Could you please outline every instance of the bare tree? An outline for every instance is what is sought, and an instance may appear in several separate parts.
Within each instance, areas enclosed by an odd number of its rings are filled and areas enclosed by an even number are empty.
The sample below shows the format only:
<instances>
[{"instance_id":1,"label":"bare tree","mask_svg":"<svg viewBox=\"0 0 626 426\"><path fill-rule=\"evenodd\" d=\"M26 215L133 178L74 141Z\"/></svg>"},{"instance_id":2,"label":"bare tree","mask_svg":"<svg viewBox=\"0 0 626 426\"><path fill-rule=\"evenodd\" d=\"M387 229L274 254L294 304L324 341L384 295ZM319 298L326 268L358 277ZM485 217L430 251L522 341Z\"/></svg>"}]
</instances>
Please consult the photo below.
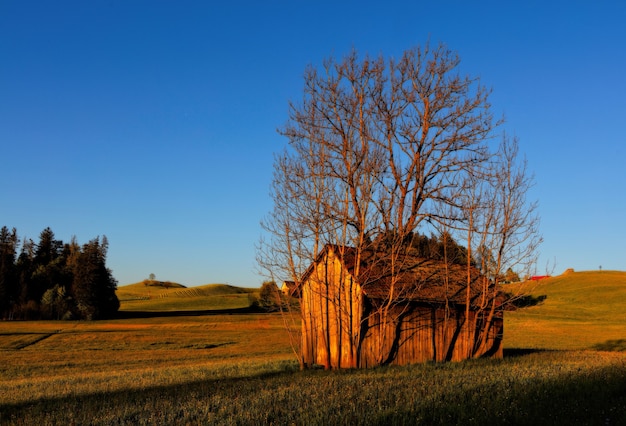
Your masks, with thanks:
<instances>
[{"instance_id":1,"label":"bare tree","mask_svg":"<svg viewBox=\"0 0 626 426\"><path fill-rule=\"evenodd\" d=\"M405 287L396 286L396 279L406 267L404 261L411 236L422 229L436 229L437 225L452 229L462 229L468 218L467 207L459 196L461 183L473 180L482 183L495 163L487 145L500 122L493 118L488 100L489 92L474 78L460 76L458 72L459 57L441 45L431 50L429 46L407 50L398 60L366 57L361 60L355 51L340 61L328 59L320 71L310 66L305 73L304 97L301 102L290 104L289 119L280 133L288 139L289 145L282 154L276 156L272 194L275 209L261 222L268 236L258 247L258 263L271 279L278 282L285 280L297 282L327 244L341 248L350 247L355 258L352 276L361 282L377 278L363 275L361 259L377 248L381 241L385 242L386 258L379 261L389 279L389 295L373 314L385 321L393 321L397 306L407 299ZM352 294L353 288L327 289L318 294L301 295L315 299L324 311L354 309L340 299ZM337 323L330 326L342 336L341 342L355 367L362 324ZM501 252L502 265L514 265L515 252L510 250ZM306 342L294 345L296 352L307 351ZM307 328L309 313L301 310L302 322ZM381 346L380 364L390 355ZM524 190L513 180L510 191ZM330 354L331 335L326 342Z\"/></svg>"},{"instance_id":2,"label":"bare tree","mask_svg":"<svg viewBox=\"0 0 626 426\"><path fill-rule=\"evenodd\" d=\"M537 204L527 202L526 196L533 183L533 177L528 173L526 161L518 158L518 141L504 135L498 149L486 165L482 165L473 173L466 176L463 184L459 185L458 198L463 218L457 230L461 236L464 232L467 246L466 317L466 338L474 342L469 349L468 357L483 353L489 331L495 316L501 314L505 304L512 301L505 298L500 285L506 275L505 271L515 269L524 272L530 271L537 259L537 249L542 240L538 231L539 221L537 214ZM474 302L478 307L478 314L472 317L469 310L471 296L478 293L482 296ZM481 280L475 281L470 277L475 266L481 271ZM522 295L508 295L514 299Z\"/></svg>"}]
</instances>

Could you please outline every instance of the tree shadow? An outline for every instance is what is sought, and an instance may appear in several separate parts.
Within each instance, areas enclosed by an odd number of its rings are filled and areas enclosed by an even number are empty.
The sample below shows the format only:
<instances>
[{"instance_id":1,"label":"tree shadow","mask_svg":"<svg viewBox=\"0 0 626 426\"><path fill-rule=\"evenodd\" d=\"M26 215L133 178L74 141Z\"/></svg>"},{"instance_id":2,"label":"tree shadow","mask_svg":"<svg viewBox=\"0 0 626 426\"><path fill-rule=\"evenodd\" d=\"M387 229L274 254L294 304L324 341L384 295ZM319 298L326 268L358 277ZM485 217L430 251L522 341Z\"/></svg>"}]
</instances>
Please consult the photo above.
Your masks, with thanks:
<instances>
[{"instance_id":1,"label":"tree shadow","mask_svg":"<svg viewBox=\"0 0 626 426\"><path fill-rule=\"evenodd\" d=\"M505 348L503 351L503 358L513 358L520 357L536 353L553 352L556 350L548 349L524 348Z\"/></svg>"},{"instance_id":2,"label":"tree shadow","mask_svg":"<svg viewBox=\"0 0 626 426\"><path fill-rule=\"evenodd\" d=\"M147 406L138 410L143 419L149 418L160 424L158 412L150 412L150 406L158 407L162 399L184 403L185 395L201 395L201 398L207 398L213 394L222 394L226 399L249 398L256 392L263 382L293 374L297 367L286 366L283 371L263 372L248 375L223 378L197 380L176 384L151 386L143 388L87 393L80 395L40 398L32 401L4 404L0 404L0 425L11 424L34 424L45 418L47 424L86 424L84 416L91 415L106 417L119 417L115 424L134 424L139 422L135 412L130 418L124 418L123 414L118 412L119 408L124 406L137 407ZM166 417L178 415L175 411L171 413L160 413L167 421L161 422L168 424L178 424L178 422ZM69 412L73 416L78 415L78 422L70 421ZM99 423L94 421L90 424L110 424L106 420ZM87 413L80 413L82 407Z\"/></svg>"},{"instance_id":3,"label":"tree shadow","mask_svg":"<svg viewBox=\"0 0 626 426\"><path fill-rule=\"evenodd\" d=\"M608 340L604 342L593 345L592 348L598 351L622 352L626 351L626 339L617 339L615 340Z\"/></svg>"},{"instance_id":4,"label":"tree shadow","mask_svg":"<svg viewBox=\"0 0 626 426\"><path fill-rule=\"evenodd\" d=\"M222 424L371 424L375 425L402 424L596 424L611 425L626 424L626 395L623 391L626 378L626 370L619 365L570 374L528 380L524 377L504 382L477 383L469 388L450 387L447 391L436 394L438 400L423 399L404 404L390 405L385 409L377 408L369 398L346 405L341 400L341 387L353 386L351 375L362 376L363 372L349 371L332 374L340 392L329 400L322 398L299 398L298 386L309 386L328 379L329 373L313 371L299 374L295 365L283 370L236 377L205 379L178 384L39 399L29 402L0 405L0 424L134 424L140 423L159 424L207 424L211 422ZM246 404L257 399L260 392L276 396L276 404ZM543 351L530 349L516 349L513 353L519 355ZM478 404L476 396L482 398Z\"/></svg>"},{"instance_id":5,"label":"tree shadow","mask_svg":"<svg viewBox=\"0 0 626 426\"><path fill-rule=\"evenodd\" d=\"M224 315L247 314L255 314L264 313L268 312L258 307L250 306L252 307L223 309L203 310L190 310L168 311L118 311L113 319L128 319L147 318L170 317L202 316L213 315Z\"/></svg>"},{"instance_id":6,"label":"tree shadow","mask_svg":"<svg viewBox=\"0 0 626 426\"><path fill-rule=\"evenodd\" d=\"M547 295L531 296L533 295L525 295L519 296L511 297L508 302L510 306L513 310L525 308L539 305L543 303L547 299Z\"/></svg>"}]
</instances>

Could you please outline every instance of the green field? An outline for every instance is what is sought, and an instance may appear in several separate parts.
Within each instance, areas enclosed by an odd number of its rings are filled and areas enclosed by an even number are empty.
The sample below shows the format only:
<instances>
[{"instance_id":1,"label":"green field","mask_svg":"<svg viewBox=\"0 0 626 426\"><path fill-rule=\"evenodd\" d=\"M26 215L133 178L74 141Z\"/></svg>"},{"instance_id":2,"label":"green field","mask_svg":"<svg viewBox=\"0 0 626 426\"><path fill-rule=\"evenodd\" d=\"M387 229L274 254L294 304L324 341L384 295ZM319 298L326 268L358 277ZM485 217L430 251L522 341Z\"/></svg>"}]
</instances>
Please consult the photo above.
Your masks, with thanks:
<instances>
[{"instance_id":1,"label":"green field","mask_svg":"<svg viewBox=\"0 0 626 426\"><path fill-rule=\"evenodd\" d=\"M539 305L506 314L505 319L505 347L513 348L518 347L544 349L586 349L606 345L626 338L626 272L603 271L570 273L534 282L530 282L519 285L510 285L510 291L514 293L520 291L517 287L536 296L547 296L544 302Z\"/></svg>"},{"instance_id":2,"label":"green field","mask_svg":"<svg viewBox=\"0 0 626 426\"><path fill-rule=\"evenodd\" d=\"M222 284L209 284L202 286L187 288L178 284L171 286L149 286L142 282L120 287L117 292L121 304L120 311L140 311L144 312L218 310L223 309L236 309L249 307L252 295L259 289L248 289Z\"/></svg>"},{"instance_id":3,"label":"green field","mask_svg":"<svg viewBox=\"0 0 626 426\"><path fill-rule=\"evenodd\" d=\"M192 288L149 288L141 283L118 288L121 305L120 319L94 322L30 321L0 322L0 424L319 424L626 424L626 273L605 271L574 273L522 285L536 296L548 296L540 305L505 314L505 358L501 360L480 359L459 363L431 364L333 372L318 370L298 371L281 315L237 311L249 305L254 290L216 284ZM519 285L511 285L510 292L518 291Z\"/></svg>"}]
</instances>

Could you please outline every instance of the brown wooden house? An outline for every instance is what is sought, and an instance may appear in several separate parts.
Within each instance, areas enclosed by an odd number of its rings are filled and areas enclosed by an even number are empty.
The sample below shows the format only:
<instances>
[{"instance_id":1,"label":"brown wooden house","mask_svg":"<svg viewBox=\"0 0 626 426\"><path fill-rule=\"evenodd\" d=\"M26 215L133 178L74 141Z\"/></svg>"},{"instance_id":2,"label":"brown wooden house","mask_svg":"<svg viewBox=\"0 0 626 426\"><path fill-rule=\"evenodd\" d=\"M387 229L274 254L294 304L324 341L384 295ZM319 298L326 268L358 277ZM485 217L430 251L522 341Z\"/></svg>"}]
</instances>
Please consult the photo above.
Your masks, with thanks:
<instances>
[{"instance_id":1,"label":"brown wooden house","mask_svg":"<svg viewBox=\"0 0 626 426\"><path fill-rule=\"evenodd\" d=\"M302 360L305 366L321 365L327 368L350 368L394 364L400 365L430 361L454 361L483 356L502 357L502 344L503 322L500 293L476 269L453 265L403 254L399 255L371 251L359 252L353 248L328 245L321 252L299 282L302 320Z\"/></svg>"},{"instance_id":2,"label":"brown wooden house","mask_svg":"<svg viewBox=\"0 0 626 426\"><path fill-rule=\"evenodd\" d=\"M297 285L295 281L284 281L281 287L281 292L285 295L287 296L299 298L300 296L300 289Z\"/></svg>"}]
</instances>

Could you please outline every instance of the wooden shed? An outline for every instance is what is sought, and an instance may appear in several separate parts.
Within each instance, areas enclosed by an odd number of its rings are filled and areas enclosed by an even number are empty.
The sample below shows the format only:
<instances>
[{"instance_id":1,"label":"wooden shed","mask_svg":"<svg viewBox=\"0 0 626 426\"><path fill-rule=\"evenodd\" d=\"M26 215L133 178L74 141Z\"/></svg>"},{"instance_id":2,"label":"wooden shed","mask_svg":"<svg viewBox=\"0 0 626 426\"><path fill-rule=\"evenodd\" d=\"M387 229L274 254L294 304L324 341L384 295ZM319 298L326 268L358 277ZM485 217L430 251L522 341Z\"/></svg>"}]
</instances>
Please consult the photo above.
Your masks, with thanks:
<instances>
[{"instance_id":1,"label":"wooden shed","mask_svg":"<svg viewBox=\"0 0 626 426\"><path fill-rule=\"evenodd\" d=\"M475 269L441 262L412 256L406 253L394 255L377 251L359 251L349 247L326 245L300 280L302 327L302 358L305 366L321 365L327 368L350 368L394 364L401 365L430 361L454 361L483 356L502 357L503 313L501 307L501 293Z\"/></svg>"}]
</instances>

